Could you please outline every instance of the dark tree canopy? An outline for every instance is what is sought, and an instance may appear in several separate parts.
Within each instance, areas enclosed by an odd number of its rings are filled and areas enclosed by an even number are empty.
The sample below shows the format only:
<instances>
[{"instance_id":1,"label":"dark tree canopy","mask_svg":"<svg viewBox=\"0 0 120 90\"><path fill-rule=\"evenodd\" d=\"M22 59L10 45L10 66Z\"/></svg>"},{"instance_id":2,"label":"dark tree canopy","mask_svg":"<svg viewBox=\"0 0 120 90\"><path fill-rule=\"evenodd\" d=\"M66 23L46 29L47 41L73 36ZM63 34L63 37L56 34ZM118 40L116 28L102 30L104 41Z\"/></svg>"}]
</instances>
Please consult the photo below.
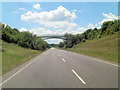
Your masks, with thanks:
<instances>
[{"instance_id":1,"label":"dark tree canopy","mask_svg":"<svg viewBox=\"0 0 120 90\"><path fill-rule=\"evenodd\" d=\"M38 36L31 34L33 33L27 32L21 32L17 29L16 28L12 29L11 27L7 26L3 25L5 24L0 23L0 27L2 32L2 40L3 40L9 43L13 43L17 44L22 47L36 50L44 50L49 47L48 43L43 40Z\"/></svg>"},{"instance_id":2,"label":"dark tree canopy","mask_svg":"<svg viewBox=\"0 0 120 90\"><path fill-rule=\"evenodd\" d=\"M98 39L104 36L109 35L110 35L110 36L116 32L120 31L120 21L119 20L115 20L113 21L108 21L103 23L100 29L95 28L93 29L89 29L84 32L85 33L75 35L66 33L64 36L67 38L64 42L60 42L59 45L60 48L64 47L65 48L71 48L75 45L82 42L86 42L86 40L91 40L97 38Z\"/></svg>"}]
</instances>

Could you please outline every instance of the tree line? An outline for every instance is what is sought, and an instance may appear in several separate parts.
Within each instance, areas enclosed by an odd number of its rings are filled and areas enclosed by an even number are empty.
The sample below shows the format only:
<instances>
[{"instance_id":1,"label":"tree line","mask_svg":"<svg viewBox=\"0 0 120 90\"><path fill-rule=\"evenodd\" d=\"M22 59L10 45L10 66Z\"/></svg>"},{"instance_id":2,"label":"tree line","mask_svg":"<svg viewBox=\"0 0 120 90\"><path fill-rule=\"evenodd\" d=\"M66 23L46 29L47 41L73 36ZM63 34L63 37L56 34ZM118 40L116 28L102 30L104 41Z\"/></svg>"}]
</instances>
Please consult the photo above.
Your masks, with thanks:
<instances>
[{"instance_id":1,"label":"tree line","mask_svg":"<svg viewBox=\"0 0 120 90\"><path fill-rule=\"evenodd\" d=\"M74 34L67 34L69 33L64 34L64 37L66 37L66 41L65 39L64 42L60 42L58 46L61 48L64 48L62 47L67 48L71 48L75 45L79 43L86 42L86 40L91 40L97 38L95 39L99 39L104 36L110 35L110 36L116 32L120 31L120 21L119 20L116 20L112 21L108 21L103 23L100 29L95 28L93 29L89 29L84 32L85 33L73 35Z\"/></svg>"},{"instance_id":2,"label":"tree line","mask_svg":"<svg viewBox=\"0 0 120 90\"><path fill-rule=\"evenodd\" d=\"M9 43L14 43L22 47L36 50L42 50L40 51L47 49L45 48L49 48L49 44L43 40L42 41L41 37L35 35L29 32L30 31L25 32L21 32L17 29L15 28L11 28L11 27L7 25L6 27L5 24L0 23L0 29L2 30L0 30L2 33L2 40L3 40Z\"/></svg>"}]
</instances>

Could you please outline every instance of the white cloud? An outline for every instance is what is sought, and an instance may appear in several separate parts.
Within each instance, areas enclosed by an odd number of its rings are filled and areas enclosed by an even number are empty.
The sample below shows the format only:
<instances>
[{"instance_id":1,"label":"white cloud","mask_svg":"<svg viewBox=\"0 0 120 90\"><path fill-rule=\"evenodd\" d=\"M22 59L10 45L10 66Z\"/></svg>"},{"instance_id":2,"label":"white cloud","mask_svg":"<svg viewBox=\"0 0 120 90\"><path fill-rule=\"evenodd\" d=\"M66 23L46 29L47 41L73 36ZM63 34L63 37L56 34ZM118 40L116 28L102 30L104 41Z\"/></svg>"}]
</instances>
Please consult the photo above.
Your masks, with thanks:
<instances>
[{"instance_id":1,"label":"white cloud","mask_svg":"<svg viewBox=\"0 0 120 90\"><path fill-rule=\"evenodd\" d=\"M80 27L76 30L80 32L78 33L82 33L86 31L86 28L82 27Z\"/></svg>"},{"instance_id":2,"label":"white cloud","mask_svg":"<svg viewBox=\"0 0 120 90\"><path fill-rule=\"evenodd\" d=\"M77 12L79 10L74 10L72 11Z\"/></svg>"},{"instance_id":3,"label":"white cloud","mask_svg":"<svg viewBox=\"0 0 120 90\"><path fill-rule=\"evenodd\" d=\"M34 28L28 31L30 31L30 32L39 36L46 35L55 35L57 33L51 30L47 29L40 27L42 28Z\"/></svg>"},{"instance_id":4,"label":"white cloud","mask_svg":"<svg viewBox=\"0 0 120 90\"><path fill-rule=\"evenodd\" d=\"M87 27L92 29L96 28L95 27L93 24L89 23Z\"/></svg>"},{"instance_id":5,"label":"white cloud","mask_svg":"<svg viewBox=\"0 0 120 90\"><path fill-rule=\"evenodd\" d=\"M80 34L86 31L87 30L83 27L77 27L79 28L72 30L74 29L65 29L67 30L61 29L60 29L55 32L59 35L64 35L66 33L76 34Z\"/></svg>"},{"instance_id":6,"label":"white cloud","mask_svg":"<svg viewBox=\"0 0 120 90\"><path fill-rule=\"evenodd\" d=\"M38 22L44 21L42 22L47 21L47 22L54 21L69 21L75 19L76 17L75 13L73 11L72 13L65 8L61 6L60 5L57 9L49 11L50 12L45 11L41 12L34 12L34 13L30 11L29 11L21 16L21 20L26 20L27 21L32 20L37 22L40 21Z\"/></svg>"},{"instance_id":7,"label":"white cloud","mask_svg":"<svg viewBox=\"0 0 120 90\"><path fill-rule=\"evenodd\" d=\"M22 28L18 31L22 32L29 31L27 29L23 28Z\"/></svg>"},{"instance_id":8,"label":"white cloud","mask_svg":"<svg viewBox=\"0 0 120 90\"><path fill-rule=\"evenodd\" d=\"M61 29L53 31L53 30L46 29L46 28L41 27L39 28L34 28L28 31L30 31L30 32L39 36L52 35L64 35L65 33L69 33L71 31Z\"/></svg>"},{"instance_id":9,"label":"white cloud","mask_svg":"<svg viewBox=\"0 0 120 90\"><path fill-rule=\"evenodd\" d=\"M60 28L65 29L66 28L73 29L71 28L79 26L75 23L71 23L64 21L57 21L55 22L41 22L41 24L45 25L47 27L52 27L56 29Z\"/></svg>"},{"instance_id":10,"label":"white cloud","mask_svg":"<svg viewBox=\"0 0 120 90\"><path fill-rule=\"evenodd\" d=\"M97 23L100 24L101 24L107 21L112 21L119 18L116 16L114 16L116 15L111 13L107 14L103 13L103 15L105 18L100 22Z\"/></svg>"},{"instance_id":11,"label":"white cloud","mask_svg":"<svg viewBox=\"0 0 120 90\"><path fill-rule=\"evenodd\" d=\"M27 10L24 8L20 8L17 10Z\"/></svg>"},{"instance_id":12,"label":"white cloud","mask_svg":"<svg viewBox=\"0 0 120 90\"><path fill-rule=\"evenodd\" d=\"M39 28L35 28L28 30L24 28L21 28L20 30L21 32L28 31L39 36L50 35L64 35L65 33L78 34L79 32L79 34L84 32L86 29L82 27L80 27L74 30L70 29L64 29L66 30L62 29L54 30L55 31L47 29L42 27Z\"/></svg>"},{"instance_id":13,"label":"white cloud","mask_svg":"<svg viewBox=\"0 0 120 90\"><path fill-rule=\"evenodd\" d=\"M40 8L40 4L36 4L32 7L39 10L42 8Z\"/></svg>"},{"instance_id":14,"label":"white cloud","mask_svg":"<svg viewBox=\"0 0 120 90\"><path fill-rule=\"evenodd\" d=\"M86 29L86 30L89 29L94 29L95 28L100 29L101 27L101 26L97 24L93 25L94 24L89 23Z\"/></svg>"},{"instance_id":15,"label":"white cloud","mask_svg":"<svg viewBox=\"0 0 120 90\"><path fill-rule=\"evenodd\" d=\"M79 12L79 13L84 11L80 10L71 10L74 12Z\"/></svg>"},{"instance_id":16,"label":"white cloud","mask_svg":"<svg viewBox=\"0 0 120 90\"><path fill-rule=\"evenodd\" d=\"M110 21L112 21L119 18L116 16L114 16L116 15L111 13L107 14L103 13L104 18L105 17L102 21L97 23L98 24L92 25L94 24L89 23L87 27L89 27L86 29L92 28L90 29L94 29L96 25L96 29L97 28L100 29L101 27L99 26L105 22Z\"/></svg>"},{"instance_id":17,"label":"white cloud","mask_svg":"<svg viewBox=\"0 0 120 90\"><path fill-rule=\"evenodd\" d=\"M8 27L8 25L4 23L4 29L7 25Z\"/></svg>"},{"instance_id":18,"label":"white cloud","mask_svg":"<svg viewBox=\"0 0 120 90\"><path fill-rule=\"evenodd\" d=\"M34 21L39 23L42 24L47 27L60 28L65 28L72 27L70 28L77 26L77 24L76 23L72 23L73 19L75 19L77 17L75 13L73 12L68 11L67 9L62 6L59 6L57 9L49 11L37 12L33 12L29 11L26 13L22 15L21 16L21 20L30 21Z\"/></svg>"},{"instance_id":19,"label":"white cloud","mask_svg":"<svg viewBox=\"0 0 120 90\"><path fill-rule=\"evenodd\" d=\"M82 27L80 27L76 30L72 30L66 29L67 30L61 29L59 29L55 31L51 30L41 27L39 28L35 28L28 30L24 28L21 28L20 30L21 32L28 31L39 36L52 35L64 35L65 33L78 34L79 32L79 34L84 32L86 29ZM62 40L56 38L54 39L49 39L44 41L47 41L49 43L56 43L56 44L62 41Z\"/></svg>"},{"instance_id":20,"label":"white cloud","mask_svg":"<svg viewBox=\"0 0 120 90\"><path fill-rule=\"evenodd\" d=\"M0 22L0 24L4 24L4 28L9 25L5 24L7 23Z\"/></svg>"}]
</instances>

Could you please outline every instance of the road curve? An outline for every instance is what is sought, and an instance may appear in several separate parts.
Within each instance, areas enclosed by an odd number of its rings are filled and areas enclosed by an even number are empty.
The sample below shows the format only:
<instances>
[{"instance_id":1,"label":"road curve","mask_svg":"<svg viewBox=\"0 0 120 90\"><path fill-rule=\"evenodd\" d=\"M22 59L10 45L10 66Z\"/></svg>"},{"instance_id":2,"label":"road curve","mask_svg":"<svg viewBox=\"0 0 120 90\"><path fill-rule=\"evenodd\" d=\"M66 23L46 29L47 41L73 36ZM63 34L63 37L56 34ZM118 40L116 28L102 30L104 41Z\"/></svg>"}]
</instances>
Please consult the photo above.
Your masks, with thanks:
<instances>
[{"instance_id":1,"label":"road curve","mask_svg":"<svg viewBox=\"0 0 120 90\"><path fill-rule=\"evenodd\" d=\"M23 64L14 69L3 75L3 81L0 85L4 88L118 88L118 67L116 64L109 62L93 58L83 55L70 52L53 48L51 48L45 52L35 57Z\"/></svg>"}]
</instances>

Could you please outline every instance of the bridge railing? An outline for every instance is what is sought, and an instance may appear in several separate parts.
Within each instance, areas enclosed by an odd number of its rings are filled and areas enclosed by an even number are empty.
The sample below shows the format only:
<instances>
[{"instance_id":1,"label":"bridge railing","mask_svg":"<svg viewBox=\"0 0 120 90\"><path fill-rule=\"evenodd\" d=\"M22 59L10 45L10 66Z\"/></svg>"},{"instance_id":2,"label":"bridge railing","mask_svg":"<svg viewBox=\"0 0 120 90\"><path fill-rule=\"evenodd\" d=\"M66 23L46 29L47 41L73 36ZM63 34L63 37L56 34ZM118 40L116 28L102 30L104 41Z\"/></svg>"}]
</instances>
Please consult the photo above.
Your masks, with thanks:
<instances>
[{"instance_id":1,"label":"bridge railing","mask_svg":"<svg viewBox=\"0 0 120 90\"><path fill-rule=\"evenodd\" d=\"M66 36L65 38L62 34L61 36L39 36L43 39L46 40L47 39L51 39L56 38L66 40Z\"/></svg>"}]
</instances>

